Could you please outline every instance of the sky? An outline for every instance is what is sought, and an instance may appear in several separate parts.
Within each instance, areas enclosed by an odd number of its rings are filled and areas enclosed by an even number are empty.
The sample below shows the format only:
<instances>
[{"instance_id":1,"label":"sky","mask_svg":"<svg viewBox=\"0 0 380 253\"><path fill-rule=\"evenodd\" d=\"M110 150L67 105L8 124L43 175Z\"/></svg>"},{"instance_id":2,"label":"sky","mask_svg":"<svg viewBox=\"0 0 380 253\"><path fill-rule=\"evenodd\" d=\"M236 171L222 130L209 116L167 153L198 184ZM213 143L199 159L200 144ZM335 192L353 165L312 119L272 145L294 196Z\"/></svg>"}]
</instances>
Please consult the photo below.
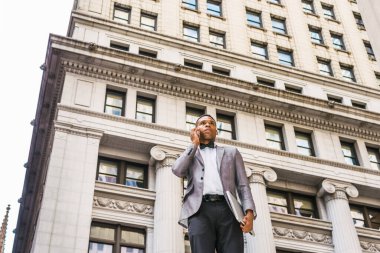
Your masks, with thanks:
<instances>
[{"instance_id":1,"label":"sky","mask_svg":"<svg viewBox=\"0 0 380 253\"><path fill-rule=\"evenodd\" d=\"M41 81L42 72L38 67L44 63L49 33L66 36L70 15L74 0L24 0L12 1L1 1L0 6L0 115L0 156L1 160L0 175L0 224L5 214L7 205L11 205L6 241L5 253L11 253L13 245L13 231L16 227L19 208L18 200L21 196L26 168L22 166L27 162L33 128L30 124L35 115Z\"/></svg>"}]
</instances>

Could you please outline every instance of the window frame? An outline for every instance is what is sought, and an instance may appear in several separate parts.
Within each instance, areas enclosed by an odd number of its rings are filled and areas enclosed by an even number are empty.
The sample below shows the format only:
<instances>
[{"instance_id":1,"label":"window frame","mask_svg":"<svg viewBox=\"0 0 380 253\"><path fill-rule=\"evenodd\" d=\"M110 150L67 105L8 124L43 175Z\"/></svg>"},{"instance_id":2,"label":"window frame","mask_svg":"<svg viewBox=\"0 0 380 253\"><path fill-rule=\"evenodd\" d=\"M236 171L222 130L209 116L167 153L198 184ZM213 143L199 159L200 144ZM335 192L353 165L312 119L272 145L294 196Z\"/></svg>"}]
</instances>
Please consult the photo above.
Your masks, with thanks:
<instances>
[{"instance_id":1,"label":"window frame","mask_svg":"<svg viewBox=\"0 0 380 253\"><path fill-rule=\"evenodd\" d=\"M198 10L198 0L182 0L182 5L186 8L192 10ZM191 1L195 2L194 4L189 2L191 2Z\"/></svg>"},{"instance_id":2,"label":"window frame","mask_svg":"<svg viewBox=\"0 0 380 253\"><path fill-rule=\"evenodd\" d=\"M334 6L333 5L329 5L322 3L324 4L320 4L322 5L323 16L328 19L333 20L337 20L336 17L334 9ZM331 15L328 14L332 13L331 14ZM328 12L330 13L327 13Z\"/></svg>"},{"instance_id":3,"label":"window frame","mask_svg":"<svg viewBox=\"0 0 380 253\"><path fill-rule=\"evenodd\" d=\"M218 32L216 31L210 30L209 33L209 42L212 47L220 49L226 49L226 40L225 42L226 38L225 33ZM223 44L215 43L217 42L212 42L211 37L214 36L217 38L218 38L218 37L223 39Z\"/></svg>"},{"instance_id":4,"label":"window frame","mask_svg":"<svg viewBox=\"0 0 380 253\"><path fill-rule=\"evenodd\" d=\"M321 28L311 27L309 26L310 37L312 42L312 43L320 45L324 45L324 40ZM314 36L312 35L317 35L318 37L318 38Z\"/></svg>"},{"instance_id":5,"label":"window frame","mask_svg":"<svg viewBox=\"0 0 380 253\"><path fill-rule=\"evenodd\" d=\"M331 61L329 60L328 60L317 58L317 62L319 71L320 74L325 76L329 76L333 77L334 75L331 65ZM328 72L323 70L321 67L322 66L326 66L329 71Z\"/></svg>"},{"instance_id":6,"label":"window frame","mask_svg":"<svg viewBox=\"0 0 380 253\"><path fill-rule=\"evenodd\" d=\"M283 126L279 126L273 125L269 123L265 123L264 125L265 131L265 137L267 145L267 147L278 150L281 150L286 151L286 149L284 137L283 130ZM270 130L276 130L278 133L280 141L275 140L271 139L267 139L267 129ZM280 144L281 149L279 149L275 148L268 144L271 142L275 142L274 143Z\"/></svg>"},{"instance_id":7,"label":"window frame","mask_svg":"<svg viewBox=\"0 0 380 253\"><path fill-rule=\"evenodd\" d=\"M296 144L298 152L298 154L315 157L316 155L315 151L314 146L312 135L312 133L304 132L305 131L295 129L295 134ZM307 138L307 140L309 147L307 147L299 146L297 143L297 136L302 136ZM302 153L299 152L299 149L303 149L308 150L310 151L310 155L306 155Z\"/></svg>"},{"instance_id":8,"label":"window frame","mask_svg":"<svg viewBox=\"0 0 380 253\"><path fill-rule=\"evenodd\" d=\"M364 220L364 227L367 228L379 230L380 229L375 227L371 224L373 223L370 218L369 215L369 211L372 210L373 210L379 213L380 216L380 209L375 208L367 206L362 205L352 204L350 202L350 213L352 207L356 208L362 211L363 216ZM354 219L356 218L352 217L353 220L356 220ZM360 226L354 226L357 227L362 227ZM355 222L354 223L355 225ZM379 225L380 227L380 224Z\"/></svg>"},{"instance_id":9,"label":"window frame","mask_svg":"<svg viewBox=\"0 0 380 253\"><path fill-rule=\"evenodd\" d=\"M346 164L360 166L359 157L358 157L355 145L355 143L353 142L342 140L340 140L341 148L342 153ZM351 155L352 156L346 156L343 151L343 147L345 146L348 147L350 149ZM348 163L346 159L349 159L354 162L352 163Z\"/></svg>"},{"instance_id":10,"label":"window frame","mask_svg":"<svg viewBox=\"0 0 380 253\"><path fill-rule=\"evenodd\" d=\"M105 97L104 106L103 112L110 115L121 117L125 116L125 112L126 96L126 92L119 91L107 88L106 91ZM121 114L119 115L111 114L106 112L106 110L107 106L114 108L116 108L120 109L120 107L109 105L107 105L107 101L108 94L112 94L121 96L122 97L122 101Z\"/></svg>"},{"instance_id":11,"label":"window frame","mask_svg":"<svg viewBox=\"0 0 380 253\"><path fill-rule=\"evenodd\" d=\"M247 25L248 24L250 26L259 28L263 28L262 15L262 13L258 11L250 10L246 10ZM259 22L254 21L256 20L251 20L250 21L249 16L257 17L259 20Z\"/></svg>"},{"instance_id":12,"label":"window frame","mask_svg":"<svg viewBox=\"0 0 380 253\"><path fill-rule=\"evenodd\" d=\"M285 89L285 91L286 91L298 94L303 94L303 87L296 86L285 83L284 85Z\"/></svg>"},{"instance_id":13,"label":"window frame","mask_svg":"<svg viewBox=\"0 0 380 253\"><path fill-rule=\"evenodd\" d=\"M130 24L131 16L131 7L126 6L116 3L114 3L113 15L112 20L115 21L127 24ZM121 18L115 15L115 12L118 10L124 12L128 14L128 20Z\"/></svg>"},{"instance_id":14,"label":"window frame","mask_svg":"<svg viewBox=\"0 0 380 253\"><path fill-rule=\"evenodd\" d=\"M222 1L214 0L207 0L206 3L206 13L209 15L217 17L222 17L223 13L222 6ZM219 6L219 12L214 10L210 8L209 9L209 4L216 6Z\"/></svg>"},{"instance_id":15,"label":"window frame","mask_svg":"<svg viewBox=\"0 0 380 253\"><path fill-rule=\"evenodd\" d=\"M205 114L205 108L198 108L193 106L187 105L186 106L186 116L185 120L186 124L186 129L190 131L193 128L189 128L190 126L190 125L194 127L196 122L191 122L187 120L188 116L190 111L197 112L191 116L198 116L198 117L204 114Z\"/></svg>"},{"instance_id":16,"label":"window frame","mask_svg":"<svg viewBox=\"0 0 380 253\"><path fill-rule=\"evenodd\" d=\"M200 31L199 26L192 25L190 24L184 23L183 26L183 35L184 39L189 41L196 42L196 43L200 42ZM185 29L188 29L196 32L197 36L196 38L193 37L185 34Z\"/></svg>"},{"instance_id":17,"label":"window frame","mask_svg":"<svg viewBox=\"0 0 380 253\"><path fill-rule=\"evenodd\" d=\"M136 109L135 118L137 121L137 114L139 113L148 115L152 115L152 120L151 122L145 121L143 122L151 123L155 123L156 113L156 99L154 98L147 97L143 95L137 95L136 102ZM140 100L147 101L151 102L152 104L152 114L147 113L138 111L137 106L138 108L138 103Z\"/></svg>"},{"instance_id":18,"label":"window frame","mask_svg":"<svg viewBox=\"0 0 380 253\"><path fill-rule=\"evenodd\" d=\"M279 63L284 66L293 67L295 66L293 55L293 52L291 50L287 50L279 48L277 48ZM290 57L291 62L285 61L281 59L280 55L286 55Z\"/></svg>"},{"instance_id":19,"label":"window frame","mask_svg":"<svg viewBox=\"0 0 380 253\"><path fill-rule=\"evenodd\" d=\"M380 171L380 151L378 147L374 147L366 145L366 147L368 155L368 159L370 163L371 167L371 169ZM373 152L375 157L376 157L377 161L373 161L371 160L371 156L370 151L372 151ZM376 168L373 167L376 166Z\"/></svg>"},{"instance_id":20,"label":"window frame","mask_svg":"<svg viewBox=\"0 0 380 253\"><path fill-rule=\"evenodd\" d=\"M254 58L258 58L264 60L269 60L269 58L267 44L255 41L251 41L251 53L255 56L257 56ZM264 50L265 54L264 55L258 54L260 53L255 53L254 48L254 47L259 48L263 50Z\"/></svg>"},{"instance_id":21,"label":"window frame","mask_svg":"<svg viewBox=\"0 0 380 253\"><path fill-rule=\"evenodd\" d=\"M220 136L222 132L227 132L231 133L231 138L232 140L236 140L236 134L235 119L235 115L228 115L224 113L217 113L216 116L216 122L217 130ZM218 123L221 118L224 119L222 118L229 120L231 123L231 131L220 129L222 128L218 128ZM224 138L226 137L221 137Z\"/></svg>"},{"instance_id":22,"label":"window frame","mask_svg":"<svg viewBox=\"0 0 380 253\"><path fill-rule=\"evenodd\" d=\"M287 32L286 19L284 18L282 18L271 16L272 31L278 34L286 35L289 33ZM280 27L274 26L274 22L276 22L283 25L283 27Z\"/></svg>"},{"instance_id":23,"label":"window frame","mask_svg":"<svg viewBox=\"0 0 380 253\"><path fill-rule=\"evenodd\" d=\"M343 35L341 34L334 33L330 33L331 39L332 39L331 41L334 49L345 51L347 50L345 44L343 37ZM336 43L336 41L339 41L339 43Z\"/></svg>"},{"instance_id":24,"label":"window frame","mask_svg":"<svg viewBox=\"0 0 380 253\"><path fill-rule=\"evenodd\" d=\"M368 41L363 40L363 43L367 53L369 59L374 60L376 60L375 54L372 47L370 42Z\"/></svg>"},{"instance_id":25,"label":"window frame","mask_svg":"<svg viewBox=\"0 0 380 253\"><path fill-rule=\"evenodd\" d=\"M303 0L301 1L302 5L302 8L304 13L311 14L315 14L315 9L313 0ZM310 6L310 8L306 8L306 4L308 6Z\"/></svg>"},{"instance_id":26,"label":"window frame","mask_svg":"<svg viewBox=\"0 0 380 253\"><path fill-rule=\"evenodd\" d=\"M360 13L357 12L353 12L353 14L355 21L356 24L358 29L361 30L366 30L364 22Z\"/></svg>"},{"instance_id":27,"label":"window frame","mask_svg":"<svg viewBox=\"0 0 380 253\"><path fill-rule=\"evenodd\" d=\"M340 64L341 74L343 79L350 82L356 83L356 78L354 72L353 66L348 66ZM346 72L350 73L350 76L347 76L343 73L348 73Z\"/></svg>"},{"instance_id":28,"label":"window frame","mask_svg":"<svg viewBox=\"0 0 380 253\"><path fill-rule=\"evenodd\" d=\"M153 14L144 12L141 12L140 19L140 28L150 31L157 31L157 14ZM153 27L149 25L143 23L143 17L147 18L151 18L149 19L154 20L154 25Z\"/></svg>"}]
</instances>

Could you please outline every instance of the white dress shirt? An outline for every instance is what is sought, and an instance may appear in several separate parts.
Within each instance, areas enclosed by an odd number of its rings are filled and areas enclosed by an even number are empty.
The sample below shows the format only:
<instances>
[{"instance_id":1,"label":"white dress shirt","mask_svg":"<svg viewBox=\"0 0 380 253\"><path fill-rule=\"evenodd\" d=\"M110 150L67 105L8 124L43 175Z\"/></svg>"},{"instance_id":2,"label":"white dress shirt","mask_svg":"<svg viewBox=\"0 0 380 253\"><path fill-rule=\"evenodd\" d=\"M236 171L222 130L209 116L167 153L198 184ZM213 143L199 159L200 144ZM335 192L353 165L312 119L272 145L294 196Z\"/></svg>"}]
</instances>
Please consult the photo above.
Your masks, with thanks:
<instances>
[{"instance_id":1,"label":"white dress shirt","mask_svg":"<svg viewBox=\"0 0 380 253\"><path fill-rule=\"evenodd\" d=\"M207 147L203 149L199 149L200 153L204 162L204 168L205 168L203 181L204 181L203 195L208 194L214 194L223 195L223 188L219 172L217 167L217 163L216 148L211 148Z\"/></svg>"}]
</instances>

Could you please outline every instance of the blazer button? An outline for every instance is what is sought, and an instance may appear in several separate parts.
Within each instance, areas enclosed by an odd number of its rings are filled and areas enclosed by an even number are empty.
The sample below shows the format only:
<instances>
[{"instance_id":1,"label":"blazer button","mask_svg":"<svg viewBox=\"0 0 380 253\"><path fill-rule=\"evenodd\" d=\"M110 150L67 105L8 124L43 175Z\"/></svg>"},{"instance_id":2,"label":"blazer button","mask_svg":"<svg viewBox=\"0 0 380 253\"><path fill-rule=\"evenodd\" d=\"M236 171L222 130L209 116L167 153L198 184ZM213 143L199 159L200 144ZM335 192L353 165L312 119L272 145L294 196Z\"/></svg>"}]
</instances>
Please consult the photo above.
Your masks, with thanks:
<instances>
[{"instance_id":1,"label":"blazer button","mask_svg":"<svg viewBox=\"0 0 380 253\"><path fill-rule=\"evenodd\" d=\"M202 171L204 171L204 168L202 168Z\"/></svg>"},{"instance_id":2,"label":"blazer button","mask_svg":"<svg viewBox=\"0 0 380 253\"><path fill-rule=\"evenodd\" d=\"M203 180L203 177L201 177L201 180Z\"/></svg>"}]
</instances>

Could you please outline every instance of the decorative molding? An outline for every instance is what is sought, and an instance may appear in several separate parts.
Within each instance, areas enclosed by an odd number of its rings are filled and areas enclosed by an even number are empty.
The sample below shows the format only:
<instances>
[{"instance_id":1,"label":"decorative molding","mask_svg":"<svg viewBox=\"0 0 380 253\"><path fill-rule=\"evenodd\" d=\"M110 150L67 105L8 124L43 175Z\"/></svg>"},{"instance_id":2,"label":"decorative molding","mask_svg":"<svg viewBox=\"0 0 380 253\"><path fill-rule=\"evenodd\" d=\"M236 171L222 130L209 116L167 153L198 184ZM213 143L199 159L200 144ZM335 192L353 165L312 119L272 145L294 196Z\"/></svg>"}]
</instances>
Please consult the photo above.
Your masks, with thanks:
<instances>
[{"instance_id":1,"label":"decorative molding","mask_svg":"<svg viewBox=\"0 0 380 253\"><path fill-rule=\"evenodd\" d=\"M366 168L328 160L310 156L306 156L295 153L291 153L287 151L278 150L256 145L245 143L239 141L220 138L217 138L217 142L222 144L234 146L267 153L271 154L305 161L329 166L341 168L349 170L354 171L375 175L380 175L380 171L371 170ZM69 112L76 113L88 116L100 118L110 120L117 122L121 122L129 124L136 126L148 128L179 135L185 136L189 135L188 131L156 124L154 123L149 123L132 119L128 119L124 117L115 116L86 109L70 106L60 104L58 107L59 110L63 110Z\"/></svg>"},{"instance_id":2,"label":"decorative molding","mask_svg":"<svg viewBox=\"0 0 380 253\"><path fill-rule=\"evenodd\" d=\"M353 198L358 197L359 193L357 189L354 185L348 183L335 180L327 179L325 179L322 183L320 189L318 193L318 197L322 197L324 195L326 199L326 201L329 201L335 199L343 199L348 200L348 196Z\"/></svg>"},{"instance_id":3,"label":"decorative molding","mask_svg":"<svg viewBox=\"0 0 380 253\"><path fill-rule=\"evenodd\" d=\"M150 151L151 156L154 160L158 162L156 168L156 170L161 168L170 167L171 167L179 156L179 150L174 150L171 148L166 147L157 145L157 146L152 147Z\"/></svg>"},{"instance_id":4,"label":"decorative molding","mask_svg":"<svg viewBox=\"0 0 380 253\"><path fill-rule=\"evenodd\" d=\"M154 206L145 204L127 201L118 200L114 199L100 197L94 196L93 201L93 206L95 207L108 209L120 211L130 213L134 213L146 215L153 216L153 207Z\"/></svg>"},{"instance_id":5,"label":"decorative molding","mask_svg":"<svg viewBox=\"0 0 380 253\"><path fill-rule=\"evenodd\" d=\"M103 135L103 131L98 130L96 129L92 129L78 126L71 124L55 121L54 123L54 127L57 132L61 132L69 134L91 138L100 139ZM58 138L62 138L63 137L58 134Z\"/></svg>"},{"instance_id":6,"label":"decorative molding","mask_svg":"<svg viewBox=\"0 0 380 253\"><path fill-rule=\"evenodd\" d=\"M76 62L64 60L63 63L65 71L121 84L170 95L199 102L208 103L212 100L212 104L246 112L262 116L294 123L329 131L335 132L347 135L380 142L380 132L365 128L331 121L322 117L315 117L285 110L264 105L261 103L250 102L249 97L245 100L241 98L232 98L221 94L217 94L204 90L198 90L183 86L148 79L142 76L136 76L125 73L102 68L97 66L91 66ZM364 117L380 121L380 117L377 114L365 112ZM286 94L285 98L296 100L293 94ZM239 81L239 88L243 88L247 89L247 85L243 85L243 81ZM320 101L322 107L328 107L328 101ZM271 91L273 89L260 86L260 90L266 90ZM275 89L272 95L276 94L278 96L281 91ZM312 105L316 106L315 101ZM214 80L220 82L222 80ZM302 102L306 102L304 98Z\"/></svg>"},{"instance_id":7,"label":"decorative molding","mask_svg":"<svg viewBox=\"0 0 380 253\"><path fill-rule=\"evenodd\" d=\"M364 251L365 252L377 253L380 252L380 243L370 242L364 241L360 241L360 245L361 247Z\"/></svg>"},{"instance_id":8,"label":"decorative molding","mask_svg":"<svg viewBox=\"0 0 380 253\"><path fill-rule=\"evenodd\" d=\"M312 242L323 244L332 245L332 237L328 235L324 234L317 233L300 230L293 229L280 227L273 226L272 231L273 229L273 235L276 237L280 237L293 239Z\"/></svg>"},{"instance_id":9,"label":"decorative molding","mask_svg":"<svg viewBox=\"0 0 380 253\"><path fill-rule=\"evenodd\" d=\"M247 177L249 177L250 184L251 183L260 183L266 185L266 181L273 182L277 181L277 174L274 170L269 167L256 164L252 165L247 165L246 168Z\"/></svg>"}]
</instances>

